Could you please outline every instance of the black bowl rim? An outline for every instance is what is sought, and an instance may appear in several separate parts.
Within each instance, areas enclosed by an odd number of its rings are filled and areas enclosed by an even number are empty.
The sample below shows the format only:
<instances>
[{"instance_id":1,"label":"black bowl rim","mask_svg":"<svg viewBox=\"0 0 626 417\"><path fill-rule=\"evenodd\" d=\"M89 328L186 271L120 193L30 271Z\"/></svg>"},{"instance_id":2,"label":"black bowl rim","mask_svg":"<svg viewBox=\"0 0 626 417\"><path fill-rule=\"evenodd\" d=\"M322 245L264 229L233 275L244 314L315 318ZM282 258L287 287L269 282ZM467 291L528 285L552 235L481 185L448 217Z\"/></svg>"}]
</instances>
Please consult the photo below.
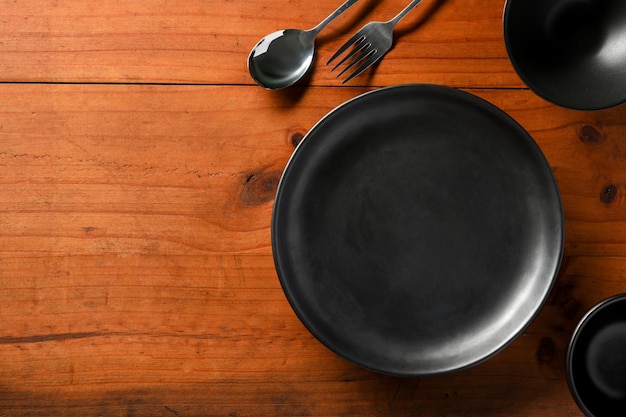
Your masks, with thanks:
<instances>
[{"instance_id":1,"label":"black bowl rim","mask_svg":"<svg viewBox=\"0 0 626 417\"><path fill-rule=\"evenodd\" d=\"M608 101L604 104L592 105L583 105L580 103L569 103L565 101L561 101L556 97L551 96L541 89L523 69L515 56L511 45L508 22L510 14L509 10L514 0L505 0L502 18L503 36L508 58L517 74L526 85L535 93L540 97L548 101L553 104L563 107L575 110L590 111L609 109L620 105L626 103L626 98L613 101Z\"/></svg>"},{"instance_id":2,"label":"black bowl rim","mask_svg":"<svg viewBox=\"0 0 626 417\"><path fill-rule=\"evenodd\" d=\"M610 297L599 302L589 309L580 320L575 328L568 347L566 355L566 373L568 386L575 401L584 414L589 417L598 417L588 409L576 388L576 385L574 379L572 361L577 342L582 331L592 318L605 308L613 304L626 302L626 293L622 293Z\"/></svg>"}]
</instances>

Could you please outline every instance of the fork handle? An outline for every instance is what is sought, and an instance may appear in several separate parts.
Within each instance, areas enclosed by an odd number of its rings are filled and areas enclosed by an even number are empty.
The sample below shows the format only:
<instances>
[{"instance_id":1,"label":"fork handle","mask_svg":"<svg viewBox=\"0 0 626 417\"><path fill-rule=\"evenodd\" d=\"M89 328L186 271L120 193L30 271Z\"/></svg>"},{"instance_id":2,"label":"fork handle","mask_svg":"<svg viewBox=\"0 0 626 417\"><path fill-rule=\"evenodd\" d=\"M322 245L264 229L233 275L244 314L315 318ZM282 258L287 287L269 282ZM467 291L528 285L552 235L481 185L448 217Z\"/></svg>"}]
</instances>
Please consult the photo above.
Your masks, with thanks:
<instances>
[{"instance_id":1,"label":"fork handle","mask_svg":"<svg viewBox=\"0 0 626 417\"><path fill-rule=\"evenodd\" d=\"M391 23L394 26L407 14L421 2L423 0L414 0L408 5L399 13L392 19L387 23Z\"/></svg>"},{"instance_id":2,"label":"fork handle","mask_svg":"<svg viewBox=\"0 0 626 417\"><path fill-rule=\"evenodd\" d=\"M315 35L318 33L331 22L341 14L357 2L359 0L348 0L344 3L337 9L325 19L316 26L309 31Z\"/></svg>"}]
</instances>

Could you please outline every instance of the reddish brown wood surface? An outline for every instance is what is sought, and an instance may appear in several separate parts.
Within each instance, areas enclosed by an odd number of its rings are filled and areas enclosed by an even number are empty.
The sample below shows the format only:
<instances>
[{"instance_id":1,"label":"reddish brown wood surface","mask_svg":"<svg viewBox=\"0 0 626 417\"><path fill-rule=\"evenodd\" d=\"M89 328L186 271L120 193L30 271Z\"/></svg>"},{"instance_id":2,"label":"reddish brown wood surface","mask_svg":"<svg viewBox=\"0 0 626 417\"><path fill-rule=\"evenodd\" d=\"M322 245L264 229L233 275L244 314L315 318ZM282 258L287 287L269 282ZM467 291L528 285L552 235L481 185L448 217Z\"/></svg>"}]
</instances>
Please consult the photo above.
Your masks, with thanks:
<instances>
[{"instance_id":1,"label":"reddish brown wood surface","mask_svg":"<svg viewBox=\"0 0 626 417\"><path fill-rule=\"evenodd\" d=\"M329 0L314 3L296 0L91 2L1 1L0 33L0 416L347 416L580 416L565 383L564 355L573 327L590 306L611 295L626 291L626 211L624 207L626 176L626 106L595 112L572 111L549 104L524 87L508 62L501 33L502 0L428 0L403 21L395 48L378 67L342 88L322 64L341 42L368 20L389 18L406 2L364 0L324 31L312 77L297 87L275 93L252 84L245 67L248 51L261 36L282 27L312 27L338 6ZM566 221L565 252L561 271L546 306L525 333L494 358L472 369L446 376L416 379L382 376L354 366L325 349L302 327L282 293L273 265L269 232L272 202L280 175L297 142L327 111L371 88L409 82L437 83L461 88L501 107L532 134L552 166L561 191Z\"/></svg>"},{"instance_id":2,"label":"reddish brown wood surface","mask_svg":"<svg viewBox=\"0 0 626 417\"><path fill-rule=\"evenodd\" d=\"M313 3L305 0L193 0L128 2L123 0L106 0L98 2L74 2L67 0L42 0L35 2L6 0L1 2L0 33L0 80L4 81L208 84L252 84L246 69L246 60L251 48L265 35L280 29L314 27L341 3L328 0ZM504 0L426 0L402 21L396 31L396 48L379 66L380 70L368 73L351 85L386 85L409 82L428 82L457 86L522 87L521 82L511 69L502 38L501 20ZM361 0L321 33L317 41L317 58L308 83L332 86L339 84L324 64L342 42L368 20L388 20L406 5L401 1Z\"/></svg>"}]
</instances>

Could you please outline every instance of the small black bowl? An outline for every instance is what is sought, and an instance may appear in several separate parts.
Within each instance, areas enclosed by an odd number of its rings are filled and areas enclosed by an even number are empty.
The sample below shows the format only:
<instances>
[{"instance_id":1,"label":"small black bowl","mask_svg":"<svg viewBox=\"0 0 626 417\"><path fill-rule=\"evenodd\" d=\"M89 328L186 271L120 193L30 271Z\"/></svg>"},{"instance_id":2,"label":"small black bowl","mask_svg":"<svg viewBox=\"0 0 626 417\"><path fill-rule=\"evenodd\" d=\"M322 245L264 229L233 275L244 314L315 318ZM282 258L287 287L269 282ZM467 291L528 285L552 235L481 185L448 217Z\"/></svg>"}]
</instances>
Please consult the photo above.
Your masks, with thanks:
<instances>
[{"instance_id":1,"label":"small black bowl","mask_svg":"<svg viewBox=\"0 0 626 417\"><path fill-rule=\"evenodd\" d=\"M624 416L626 412L626 294L622 294L610 298L599 303L588 312L579 323L571 339L567 355L567 378L570 390L576 402L586 416L593 417Z\"/></svg>"},{"instance_id":2,"label":"small black bowl","mask_svg":"<svg viewBox=\"0 0 626 417\"><path fill-rule=\"evenodd\" d=\"M626 102L626 0L506 0L503 20L504 36L508 55L515 69L524 82L536 93L545 99L563 107L582 110L596 110L612 107Z\"/></svg>"}]
</instances>

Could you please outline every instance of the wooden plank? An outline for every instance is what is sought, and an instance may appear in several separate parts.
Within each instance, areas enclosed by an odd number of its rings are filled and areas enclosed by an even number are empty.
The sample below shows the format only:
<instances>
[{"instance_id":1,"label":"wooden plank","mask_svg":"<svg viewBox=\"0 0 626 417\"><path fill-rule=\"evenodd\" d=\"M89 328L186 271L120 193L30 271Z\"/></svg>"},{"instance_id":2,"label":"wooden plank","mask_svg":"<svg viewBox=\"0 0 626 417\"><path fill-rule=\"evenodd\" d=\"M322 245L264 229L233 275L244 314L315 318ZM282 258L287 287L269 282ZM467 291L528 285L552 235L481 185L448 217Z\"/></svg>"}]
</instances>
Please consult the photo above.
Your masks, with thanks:
<instances>
[{"instance_id":1,"label":"wooden plank","mask_svg":"<svg viewBox=\"0 0 626 417\"><path fill-rule=\"evenodd\" d=\"M623 196L626 172L623 141L626 107L591 113L558 109L525 90L469 90L505 110L533 135L552 165L562 193L567 232L564 262L555 289L538 318L519 339L493 359L464 372L436 378L406 379L377 375L348 363L321 346L296 319L281 291L272 263L269 231L273 196L282 170L297 143L312 125L332 108L365 89L296 89L277 94L251 87L70 85L0 85L0 359L0 415L137 415L328 416L348 415L441 416L580 416L565 386L564 357L569 335L584 311L605 297L626 291L626 215Z\"/></svg>"},{"instance_id":2,"label":"wooden plank","mask_svg":"<svg viewBox=\"0 0 626 417\"><path fill-rule=\"evenodd\" d=\"M273 194L283 168L300 137L332 108L366 90L341 89L328 98L325 89L298 89L282 94L236 87L171 87L45 86L7 85L0 88L0 162L3 166L0 213L13 220L3 226L3 247L34 251L45 246L60 253L99 253L103 251L160 252L269 252L268 225ZM556 108L526 91L471 90L505 110L530 132L543 150L554 171L561 190L567 222L567 248L572 254L621 256L626 245L625 214L621 208L626 171L622 138L626 121L624 107L598 112L579 112ZM55 242L41 241L42 234Z\"/></svg>"},{"instance_id":3,"label":"wooden plank","mask_svg":"<svg viewBox=\"0 0 626 417\"><path fill-rule=\"evenodd\" d=\"M176 0L72 2L66 0L0 1L0 338L0 415L21 416L47 415L312 416L581 416L566 387L564 365L569 336L585 311L602 299L626 291L626 214L624 208L626 107L596 112L578 112L555 107L526 90L507 58L502 31L503 0L426 0L397 27L395 49L376 67L342 89L324 64L340 44L367 21L393 17L407 2L362 0L321 33L308 87L270 93L252 84L245 65L249 51L262 36L280 28L312 28L341 2L292 0ZM560 273L544 309L522 335L494 358L469 370L436 378L410 379L378 375L348 363L323 347L299 322L282 293L273 265L270 237L272 201L282 171L296 145L316 122L335 106L373 87L414 82L461 87L501 107L531 133L549 160L561 191L566 223L565 253Z\"/></svg>"},{"instance_id":4,"label":"wooden plank","mask_svg":"<svg viewBox=\"0 0 626 417\"><path fill-rule=\"evenodd\" d=\"M204 279L187 271L169 275L171 281L159 289L150 284L153 268L136 270L96 284L96 290L108 290L108 302L99 302L89 293L49 300L58 311L45 311L46 302L54 292L78 291L80 278L74 278L72 287L33 288L42 300L38 315L52 315L57 330L62 322L76 326L67 333L0 339L3 363L0 380L11 383L3 389L2 405L14 415L31 415L42 409L55 415L102 414L124 415L132 410L139 416L171 409L183 415L297 415L334 415L390 413L396 415L454 415L461 409L469 416L524 415L578 416L564 385L563 362L568 337L575 323L585 309L615 289L614 272L624 273L624 258L570 258L549 303L526 333L498 356L471 370L443 377L423 379L388 378L358 368L332 355L305 331L283 301L274 304L250 303L251 297L264 302L280 295L270 271L271 258L243 255L231 259L242 264L245 277L227 285L232 294L220 292L218 280ZM86 282L92 274L87 266L109 260L110 254L85 260L67 259L70 264L82 263ZM151 264L147 256L132 256L122 263ZM143 284L124 289L123 281L150 278ZM204 263L204 258L178 257L179 263ZM204 288L192 287L191 280L203 281ZM4 314L5 321L13 322L13 316ZM97 324L99 329L84 331Z\"/></svg>"},{"instance_id":5,"label":"wooden plank","mask_svg":"<svg viewBox=\"0 0 626 417\"><path fill-rule=\"evenodd\" d=\"M204 84L253 84L246 70L247 56L254 45L265 35L280 29L296 27L306 29L317 24L339 5L338 1L322 0L313 5L305 0L227 1L180 0L176 1L151 0L135 3L118 0L107 0L94 3L63 0L43 0L35 2L3 0L0 21L0 82L82 82ZM355 80L351 85L387 85L410 82L435 83L461 87L523 87L507 57L502 34L502 0L424 0L423 4L406 17L397 28L395 48L376 69ZM308 84L333 86L340 85L324 64L337 48L361 26L371 20L388 20L404 6L404 2L382 2L363 0L320 33L317 56Z\"/></svg>"}]
</instances>

